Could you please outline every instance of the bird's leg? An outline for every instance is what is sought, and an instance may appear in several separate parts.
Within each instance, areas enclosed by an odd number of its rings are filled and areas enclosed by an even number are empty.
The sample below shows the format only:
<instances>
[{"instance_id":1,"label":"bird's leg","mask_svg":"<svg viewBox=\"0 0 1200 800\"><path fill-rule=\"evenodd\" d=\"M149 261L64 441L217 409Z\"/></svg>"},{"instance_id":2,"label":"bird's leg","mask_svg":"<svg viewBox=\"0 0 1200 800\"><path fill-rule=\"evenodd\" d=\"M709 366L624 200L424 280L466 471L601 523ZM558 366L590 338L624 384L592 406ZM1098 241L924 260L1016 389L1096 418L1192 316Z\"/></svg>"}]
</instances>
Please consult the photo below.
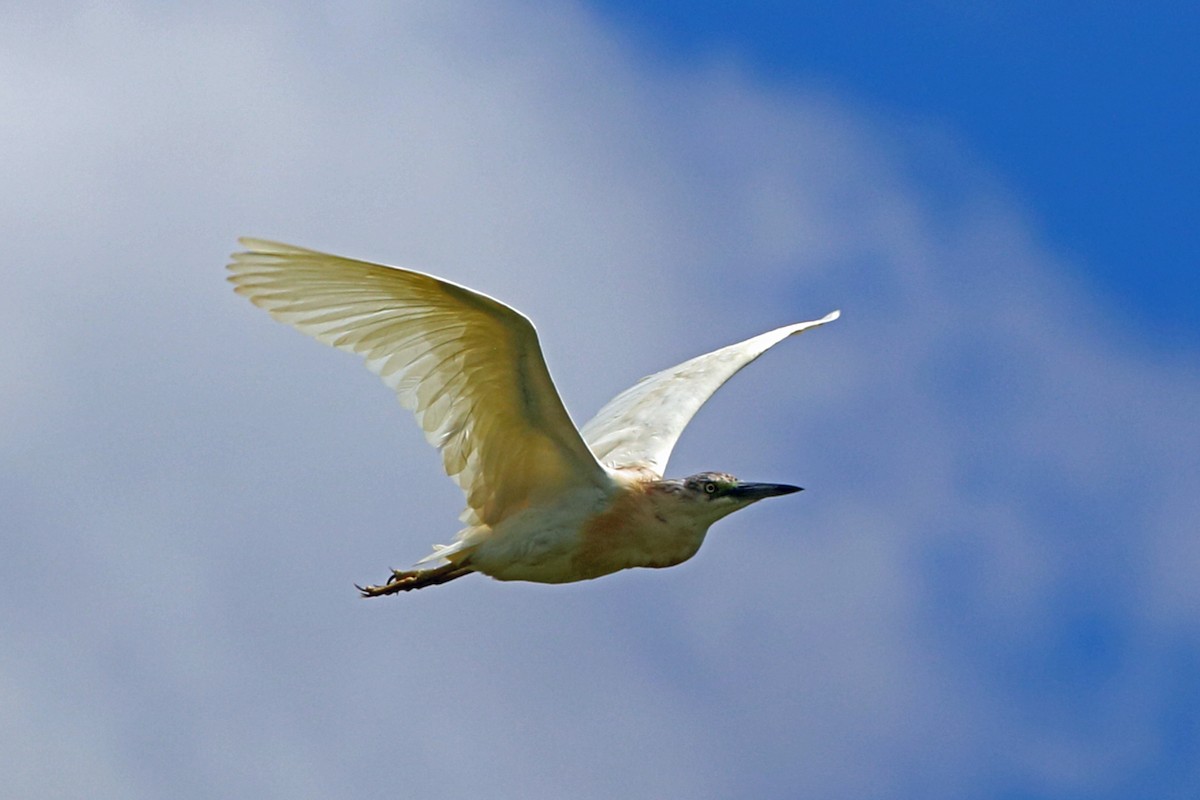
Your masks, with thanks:
<instances>
[{"instance_id":1,"label":"bird's leg","mask_svg":"<svg viewBox=\"0 0 1200 800\"><path fill-rule=\"evenodd\" d=\"M445 583L473 572L471 568L463 565L450 563L437 568L402 571L393 569L392 575L384 585L355 586L361 593L363 597L375 597L398 593Z\"/></svg>"}]
</instances>

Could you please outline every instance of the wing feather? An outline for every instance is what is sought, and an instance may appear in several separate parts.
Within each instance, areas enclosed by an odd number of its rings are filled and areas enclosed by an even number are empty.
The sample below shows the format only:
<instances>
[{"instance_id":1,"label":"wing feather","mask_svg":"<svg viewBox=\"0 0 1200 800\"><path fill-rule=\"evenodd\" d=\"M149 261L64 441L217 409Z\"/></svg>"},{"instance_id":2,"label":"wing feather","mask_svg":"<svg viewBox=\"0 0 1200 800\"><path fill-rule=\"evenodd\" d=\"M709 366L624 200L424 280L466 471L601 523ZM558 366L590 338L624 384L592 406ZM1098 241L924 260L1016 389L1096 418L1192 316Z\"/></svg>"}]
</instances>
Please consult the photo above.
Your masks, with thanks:
<instances>
[{"instance_id":1,"label":"wing feather","mask_svg":"<svg viewBox=\"0 0 1200 800\"><path fill-rule=\"evenodd\" d=\"M515 310L487 296L422 273L329 255L302 248L256 239L239 240L248 250L235 254L229 268L234 289L278 319L327 344L360 355L406 407L413 411L429 442L441 450L445 469L463 490L468 506L464 521L492 525L528 505L573 488L607 486L610 480L572 423L551 380L532 323Z\"/></svg>"},{"instance_id":2,"label":"wing feather","mask_svg":"<svg viewBox=\"0 0 1200 800\"><path fill-rule=\"evenodd\" d=\"M700 356L647 377L611 400L580 431L596 458L610 468L643 468L662 476L671 452L684 428L707 399L732 376L768 349L786 338L837 319L841 312L835 311L820 319L786 326Z\"/></svg>"}]
</instances>

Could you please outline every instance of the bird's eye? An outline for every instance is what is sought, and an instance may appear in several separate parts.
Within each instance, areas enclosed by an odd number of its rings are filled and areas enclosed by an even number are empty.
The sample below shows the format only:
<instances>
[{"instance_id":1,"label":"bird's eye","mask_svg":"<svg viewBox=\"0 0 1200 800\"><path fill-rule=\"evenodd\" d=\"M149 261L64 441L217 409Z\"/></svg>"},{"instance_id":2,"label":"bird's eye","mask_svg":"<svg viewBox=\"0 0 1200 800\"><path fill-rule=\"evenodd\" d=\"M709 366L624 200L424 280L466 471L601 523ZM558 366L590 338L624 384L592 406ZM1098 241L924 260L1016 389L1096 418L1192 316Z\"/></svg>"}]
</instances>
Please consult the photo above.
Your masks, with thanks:
<instances>
[{"instance_id":1,"label":"bird's eye","mask_svg":"<svg viewBox=\"0 0 1200 800\"><path fill-rule=\"evenodd\" d=\"M706 482L703 488L705 492L710 495L715 494L718 488L714 482Z\"/></svg>"}]
</instances>

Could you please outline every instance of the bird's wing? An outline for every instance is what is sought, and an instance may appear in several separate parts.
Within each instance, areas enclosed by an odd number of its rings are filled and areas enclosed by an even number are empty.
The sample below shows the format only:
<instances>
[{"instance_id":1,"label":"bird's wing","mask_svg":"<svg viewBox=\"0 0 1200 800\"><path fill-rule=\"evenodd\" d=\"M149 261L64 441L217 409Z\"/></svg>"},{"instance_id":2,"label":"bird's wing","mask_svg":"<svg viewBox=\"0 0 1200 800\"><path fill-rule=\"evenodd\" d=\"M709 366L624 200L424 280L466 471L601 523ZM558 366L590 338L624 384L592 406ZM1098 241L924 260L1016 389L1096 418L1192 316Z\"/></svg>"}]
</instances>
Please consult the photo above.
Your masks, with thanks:
<instances>
[{"instance_id":1,"label":"bird's wing","mask_svg":"<svg viewBox=\"0 0 1200 800\"><path fill-rule=\"evenodd\" d=\"M605 486L609 479L573 425L552 382L531 322L517 311L485 295L422 273L339 257L274 242L245 238L238 240L248 251L233 254L229 279L240 293L278 319L325 343L363 356L367 366L395 391L403 405L414 412L430 443L441 450L445 469L466 494L469 521L492 525L526 506L570 488Z\"/></svg>"},{"instance_id":2,"label":"bird's wing","mask_svg":"<svg viewBox=\"0 0 1200 800\"><path fill-rule=\"evenodd\" d=\"M597 460L611 468L636 467L648 469L661 476L674 446L684 428L707 399L734 374L783 339L837 319L841 312L835 311L820 319L789 325L697 357L671 368L649 376L615 397L580 431Z\"/></svg>"}]
</instances>

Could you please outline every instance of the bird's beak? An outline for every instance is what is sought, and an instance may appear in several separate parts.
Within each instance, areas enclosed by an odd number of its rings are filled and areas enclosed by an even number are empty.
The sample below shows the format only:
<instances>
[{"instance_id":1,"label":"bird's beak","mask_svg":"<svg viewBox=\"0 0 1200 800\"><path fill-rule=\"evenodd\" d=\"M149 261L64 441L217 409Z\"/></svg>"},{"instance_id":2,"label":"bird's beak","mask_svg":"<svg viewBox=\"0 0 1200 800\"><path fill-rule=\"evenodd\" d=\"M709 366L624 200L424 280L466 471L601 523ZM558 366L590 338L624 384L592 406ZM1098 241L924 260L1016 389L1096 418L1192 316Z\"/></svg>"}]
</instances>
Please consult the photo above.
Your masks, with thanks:
<instances>
[{"instance_id":1,"label":"bird's beak","mask_svg":"<svg viewBox=\"0 0 1200 800\"><path fill-rule=\"evenodd\" d=\"M741 482L727 492L728 495L751 502L771 497L789 494L802 491L802 487L784 484Z\"/></svg>"}]
</instances>

